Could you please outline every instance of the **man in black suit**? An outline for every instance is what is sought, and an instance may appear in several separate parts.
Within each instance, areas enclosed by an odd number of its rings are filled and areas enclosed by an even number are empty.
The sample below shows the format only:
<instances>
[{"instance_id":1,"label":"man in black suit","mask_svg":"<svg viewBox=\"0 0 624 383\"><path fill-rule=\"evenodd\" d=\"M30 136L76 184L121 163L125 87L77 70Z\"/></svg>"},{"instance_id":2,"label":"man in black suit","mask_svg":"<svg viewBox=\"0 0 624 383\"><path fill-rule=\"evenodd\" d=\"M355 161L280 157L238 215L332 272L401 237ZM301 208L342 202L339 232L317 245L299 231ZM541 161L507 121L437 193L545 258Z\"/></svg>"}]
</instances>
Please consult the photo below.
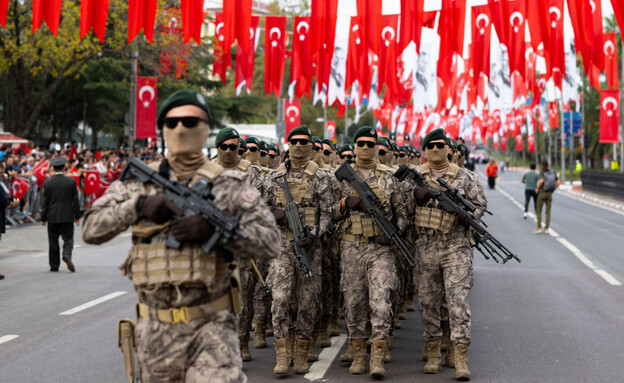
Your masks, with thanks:
<instances>
[{"instance_id":1,"label":"man in black suit","mask_svg":"<svg viewBox=\"0 0 624 383\"><path fill-rule=\"evenodd\" d=\"M60 250L59 245L59 235L63 238L63 260L71 272L75 272L75 267L71 260L72 255L74 227L72 223L79 225L81 215L76 183L74 179L63 175L63 170L66 160L61 157L57 157L50 162L55 171L55 175L43 183L41 193L41 204L40 208L41 224L44 225L48 222L49 257L50 271L57 272L60 264L59 254Z\"/></svg>"},{"instance_id":2,"label":"man in black suit","mask_svg":"<svg viewBox=\"0 0 624 383\"><path fill-rule=\"evenodd\" d=\"M2 179L4 175L4 166L0 163L0 236L5 233L5 213L6 209L11 209L15 207L19 204L19 200L14 197L11 201L7 196L8 190ZM4 279L4 275L0 275L0 280Z\"/></svg>"}]
</instances>

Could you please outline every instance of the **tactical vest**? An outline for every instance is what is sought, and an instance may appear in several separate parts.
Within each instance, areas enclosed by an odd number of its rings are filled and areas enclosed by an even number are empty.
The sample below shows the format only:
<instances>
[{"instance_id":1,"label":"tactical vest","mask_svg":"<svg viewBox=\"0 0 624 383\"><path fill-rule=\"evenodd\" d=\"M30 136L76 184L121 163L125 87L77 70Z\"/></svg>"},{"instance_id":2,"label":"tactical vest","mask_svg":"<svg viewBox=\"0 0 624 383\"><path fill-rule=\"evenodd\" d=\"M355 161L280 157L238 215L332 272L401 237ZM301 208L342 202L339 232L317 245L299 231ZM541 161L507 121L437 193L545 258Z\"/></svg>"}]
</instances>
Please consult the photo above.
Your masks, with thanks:
<instances>
[{"instance_id":1,"label":"tactical vest","mask_svg":"<svg viewBox=\"0 0 624 383\"><path fill-rule=\"evenodd\" d=\"M439 202L434 201L425 206L416 206L415 211L415 225L418 231L423 232L431 230L438 234L448 234L456 220L456 216L447 212L442 209L437 207ZM440 190L444 190L444 188L434 180L431 174L429 165L425 164L420 167L424 177L430 187ZM445 178L448 183L452 184L457 174L458 166L449 162L449 166Z\"/></svg>"},{"instance_id":2,"label":"tactical vest","mask_svg":"<svg viewBox=\"0 0 624 383\"><path fill-rule=\"evenodd\" d=\"M302 226L312 228L316 226L318 217L317 210L313 202L313 195L308 186L318 169L318 165L312 161L309 161L301 178L296 178L287 176L287 180L293 201L298 204L299 208L302 213ZM282 207L286 205L286 197L282 188L278 186L277 193L277 198L278 204ZM281 174L287 170L284 164L283 164L278 167L277 173Z\"/></svg>"},{"instance_id":3,"label":"tactical vest","mask_svg":"<svg viewBox=\"0 0 624 383\"><path fill-rule=\"evenodd\" d=\"M252 165L251 162L247 161L248 160L241 159L237 165L235 169L235 170L243 172L247 172L245 171Z\"/></svg>"},{"instance_id":4,"label":"tactical vest","mask_svg":"<svg viewBox=\"0 0 624 383\"><path fill-rule=\"evenodd\" d=\"M356 236L362 236L367 238L380 236L383 232L381 229L370 215L366 213L358 211L351 211L348 217L340 223L340 229L341 233ZM390 216L390 204L388 196L381 182L388 168L378 163L375 170L375 175L377 179L376 184L369 185L373 192L376 194L385 210L386 215ZM354 191L352 196L359 197L359 195Z\"/></svg>"},{"instance_id":5,"label":"tactical vest","mask_svg":"<svg viewBox=\"0 0 624 383\"><path fill-rule=\"evenodd\" d=\"M137 290L155 290L165 285L197 285L212 286L215 281L225 278L231 272L224 258L222 249L216 248L209 254L202 253L202 244L192 243L183 244L179 250L166 247L165 241L169 233L170 221L159 225L142 220L131 226L133 237L137 243L132 246L125 263L121 267L123 275L128 275ZM208 162L195 172L192 183L204 177L212 181L224 170L214 162ZM162 194L161 190L150 184L145 184L147 195Z\"/></svg>"}]
</instances>

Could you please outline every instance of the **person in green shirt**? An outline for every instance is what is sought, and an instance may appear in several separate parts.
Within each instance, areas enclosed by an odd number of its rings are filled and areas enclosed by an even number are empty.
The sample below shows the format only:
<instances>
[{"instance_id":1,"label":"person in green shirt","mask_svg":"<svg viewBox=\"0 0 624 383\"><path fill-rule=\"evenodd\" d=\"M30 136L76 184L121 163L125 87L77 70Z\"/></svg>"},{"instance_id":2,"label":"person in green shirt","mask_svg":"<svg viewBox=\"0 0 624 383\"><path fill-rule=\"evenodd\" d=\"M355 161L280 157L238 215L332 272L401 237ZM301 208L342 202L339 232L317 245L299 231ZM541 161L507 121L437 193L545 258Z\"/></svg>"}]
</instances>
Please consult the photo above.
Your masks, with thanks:
<instances>
[{"instance_id":1,"label":"person in green shirt","mask_svg":"<svg viewBox=\"0 0 624 383\"><path fill-rule=\"evenodd\" d=\"M528 207L532 197L534 203L534 207L536 208L537 194L536 190L537 188L537 184L539 179L539 175L536 171L536 165L537 164L533 163L529 166L531 170L523 175L522 181L525 185L525 208L523 216L524 219L527 219L528 211Z\"/></svg>"}]
</instances>

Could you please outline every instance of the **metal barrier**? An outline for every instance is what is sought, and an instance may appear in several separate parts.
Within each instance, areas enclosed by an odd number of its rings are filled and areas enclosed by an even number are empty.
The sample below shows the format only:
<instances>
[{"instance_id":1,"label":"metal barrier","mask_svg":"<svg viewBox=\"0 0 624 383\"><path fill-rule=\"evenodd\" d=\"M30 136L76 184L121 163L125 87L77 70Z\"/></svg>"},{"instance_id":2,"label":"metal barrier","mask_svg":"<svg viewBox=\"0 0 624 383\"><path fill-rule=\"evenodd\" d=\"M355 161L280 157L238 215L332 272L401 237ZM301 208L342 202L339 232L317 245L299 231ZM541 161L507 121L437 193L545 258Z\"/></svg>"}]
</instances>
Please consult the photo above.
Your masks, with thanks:
<instances>
[{"instance_id":1,"label":"metal barrier","mask_svg":"<svg viewBox=\"0 0 624 383\"><path fill-rule=\"evenodd\" d=\"M582 171L581 173L582 185L583 189L592 192L604 194L618 198L624 198L624 174L612 172L588 171Z\"/></svg>"}]
</instances>

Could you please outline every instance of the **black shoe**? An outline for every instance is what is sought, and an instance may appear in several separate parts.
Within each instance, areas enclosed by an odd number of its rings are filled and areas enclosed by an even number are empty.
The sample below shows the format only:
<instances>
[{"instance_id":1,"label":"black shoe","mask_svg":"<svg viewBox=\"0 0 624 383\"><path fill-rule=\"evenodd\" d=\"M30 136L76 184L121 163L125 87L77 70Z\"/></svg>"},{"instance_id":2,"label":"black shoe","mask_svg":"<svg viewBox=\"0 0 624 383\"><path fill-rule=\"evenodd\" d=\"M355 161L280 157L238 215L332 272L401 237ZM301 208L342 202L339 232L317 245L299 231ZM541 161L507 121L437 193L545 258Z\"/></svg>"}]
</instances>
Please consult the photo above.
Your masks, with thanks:
<instances>
[{"instance_id":1,"label":"black shoe","mask_svg":"<svg viewBox=\"0 0 624 383\"><path fill-rule=\"evenodd\" d=\"M68 259L64 259L64 261L67 265L68 270L72 272L76 272L74 264L69 260Z\"/></svg>"},{"instance_id":2,"label":"black shoe","mask_svg":"<svg viewBox=\"0 0 624 383\"><path fill-rule=\"evenodd\" d=\"M0 275L0 280L2 280L6 277L4 275Z\"/></svg>"},{"instance_id":3,"label":"black shoe","mask_svg":"<svg viewBox=\"0 0 624 383\"><path fill-rule=\"evenodd\" d=\"M50 268L50 271L53 272L58 272L59 271L58 268Z\"/></svg>"}]
</instances>

